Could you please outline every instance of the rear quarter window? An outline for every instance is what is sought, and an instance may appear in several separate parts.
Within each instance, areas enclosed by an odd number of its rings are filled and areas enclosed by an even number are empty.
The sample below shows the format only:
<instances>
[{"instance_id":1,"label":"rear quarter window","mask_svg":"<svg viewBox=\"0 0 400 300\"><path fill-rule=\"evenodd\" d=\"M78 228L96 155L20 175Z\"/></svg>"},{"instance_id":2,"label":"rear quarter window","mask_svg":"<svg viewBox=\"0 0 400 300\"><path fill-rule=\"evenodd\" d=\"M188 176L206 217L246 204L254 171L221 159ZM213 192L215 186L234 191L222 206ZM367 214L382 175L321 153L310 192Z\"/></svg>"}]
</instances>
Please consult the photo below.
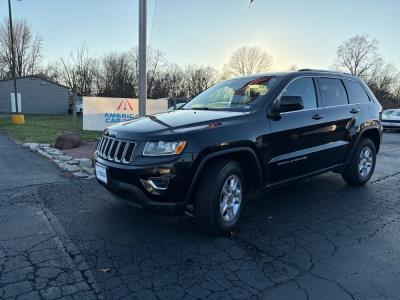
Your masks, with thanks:
<instances>
[{"instance_id":1,"label":"rear quarter window","mask_svg":"<svg viewBox=\"0 0 400 300\"><path fill-rule=\"evenodd\" d=\"M348 100L346 91L341 80L340 79L326 78L319 78L318 81L320 89L322 101L323 106L326 107L342 105L348 104Z\"/></svg>"},{"instance_id":2,"label":"rear quarter window","mask_svg":"<svg viewBox=\"0 0 400 300\"><path fill-rule=\"evenodd\" d=\"M362 86L362 85L355 81L345 80L344 81L348 94L350 104L363 103L370 102L370 98L365 90Z\"/></svg>"}]
</instances>

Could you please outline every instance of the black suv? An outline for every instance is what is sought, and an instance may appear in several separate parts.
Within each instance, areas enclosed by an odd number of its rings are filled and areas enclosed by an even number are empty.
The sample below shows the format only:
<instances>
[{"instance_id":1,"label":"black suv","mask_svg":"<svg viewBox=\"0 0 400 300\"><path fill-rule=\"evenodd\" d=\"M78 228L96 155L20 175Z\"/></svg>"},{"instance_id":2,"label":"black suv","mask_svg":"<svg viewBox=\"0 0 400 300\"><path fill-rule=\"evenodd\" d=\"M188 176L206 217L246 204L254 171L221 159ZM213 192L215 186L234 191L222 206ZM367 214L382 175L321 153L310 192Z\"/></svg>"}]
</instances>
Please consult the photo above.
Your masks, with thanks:
<instances>
[{"instance_id":1,"label":"black suv","mask_svg":"<svg viewBox=\"0 0 400 300\"><path fill-rule=\"evenodd\" d=\"M193 99L177 111L136 119L107 128L96 150L96 177L107 189L132 204L160 213L181 214L187 209L192 211L200 228L213 233L223 233L231 230L236 226L247 196L325 172L332 171L342 174L344 180L351 185L362 185L372 177L381 140L381 106L366 84L361 79L346 74L326 71L302 70L297 72L266 74L236 78L220 82Z\"/></svg>"}]
</instances>

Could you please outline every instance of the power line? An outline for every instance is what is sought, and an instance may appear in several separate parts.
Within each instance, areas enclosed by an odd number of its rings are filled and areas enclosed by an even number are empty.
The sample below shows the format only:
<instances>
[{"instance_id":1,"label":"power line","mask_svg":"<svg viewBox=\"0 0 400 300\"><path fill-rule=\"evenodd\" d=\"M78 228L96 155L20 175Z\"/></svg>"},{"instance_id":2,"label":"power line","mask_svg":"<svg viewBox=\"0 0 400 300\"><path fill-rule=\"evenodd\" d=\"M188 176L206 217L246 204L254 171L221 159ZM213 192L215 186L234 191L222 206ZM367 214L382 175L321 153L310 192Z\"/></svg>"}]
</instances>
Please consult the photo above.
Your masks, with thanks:
<instances>
[{"instance_id":1,"label":"power line","mask_svg":"<svg viewBox=\"0 0 400 300\"><path fill-rule=\"evenodd\" d=\"M152 23L150 31L149 41L148 45L149 43L149 47L150 49L152 37L154 25L155 23L156 12L157 8L158 0L155 0L154 5L154 9L153 14Z\"/></svg>"}]
</instances>

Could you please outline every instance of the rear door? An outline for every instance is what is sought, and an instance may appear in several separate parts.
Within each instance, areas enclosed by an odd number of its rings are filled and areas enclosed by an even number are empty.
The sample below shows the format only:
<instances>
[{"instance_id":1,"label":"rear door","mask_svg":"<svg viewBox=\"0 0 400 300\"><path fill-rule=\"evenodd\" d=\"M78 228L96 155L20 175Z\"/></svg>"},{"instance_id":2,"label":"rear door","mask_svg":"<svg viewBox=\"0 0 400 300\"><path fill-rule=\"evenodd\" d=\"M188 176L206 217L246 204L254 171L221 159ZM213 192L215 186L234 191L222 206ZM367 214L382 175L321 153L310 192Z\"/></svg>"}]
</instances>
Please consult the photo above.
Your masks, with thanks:
<instances>
[{"instance_id":1,"label":"rear door","mask_svg":"<svg viewBox=\"0 0 400 300\"><path fill-rule=\"evenodd\" d=\"M329 167L343 163L345 161L346 155L351 143L351 131L354 127L356 116L360 111L360 109L357 104L349 104L347 92L341 79L337 78L329 78L321 77L317 79L322 105L324 107L326 114L326 122L329 131L324 137L324 143L326 146L323 163L325 167Z\"/></svg>"},{"instance_id":2,"label":"rear door","mask_svg":"<svg viewBox=\"0 0 400 300\"><path fill-rule=\"evenodd\" d=\"M273 184L282 181L290 179L314 172L320 168L320 152L326 139L326 113L324 109L320 107L317 94L315 78L311 77L300 77L289 83L280 96L301 96L304 104L304 109L296 111L282 113L279 119L270 119L271 129L271 133L267 137L267 144L270 145L268 155L270 158L267 168L269 184Z\"/></svg>"},{"instance_id":3,"label":"rear door","mask_svg":"<svg viewBox=\"0 0 400 300\"><path fill-rule=\"evenodd\" d=\"M352 106L351 107L355 116L356 120L356 125L361 126L363 121L364 122L371 119L371 116L379 117L379 110L377 110L377 107L368 94L362 85L358 82L354 80L342 80L345 86L348 94L349 102Z\"/></svg>"}]
</instances>

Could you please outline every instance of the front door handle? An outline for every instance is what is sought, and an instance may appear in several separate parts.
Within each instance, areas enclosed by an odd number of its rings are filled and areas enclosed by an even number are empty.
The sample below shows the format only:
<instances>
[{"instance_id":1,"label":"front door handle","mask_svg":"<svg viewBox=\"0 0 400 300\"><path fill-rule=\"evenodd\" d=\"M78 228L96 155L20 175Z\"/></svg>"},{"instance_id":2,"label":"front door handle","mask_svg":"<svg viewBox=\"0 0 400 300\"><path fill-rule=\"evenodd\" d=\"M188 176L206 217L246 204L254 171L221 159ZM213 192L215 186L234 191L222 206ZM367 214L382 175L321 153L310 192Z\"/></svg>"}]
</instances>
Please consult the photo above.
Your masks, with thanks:
<instances>
[{"instance_id":1,"label":"front door handle","mask_svg":"<svg viewBox=\"0 0 400 300\"><path fill-rule=\"evenodd\" d=\"M313 119L318 120L319 120L325 117L323 114L316 114L312 116Z\"/></svg>"},{"instance_id":2,"label":"front door handle","mask_svg":"<svg viewBox=\"0 0 400 300\"><path fill-rule=\"evenodd\" d=\"M361 110L357 108L353 108L350 112L350 113L355 114L359 113L360 111Z\"/></svg>"}]
</instances>

